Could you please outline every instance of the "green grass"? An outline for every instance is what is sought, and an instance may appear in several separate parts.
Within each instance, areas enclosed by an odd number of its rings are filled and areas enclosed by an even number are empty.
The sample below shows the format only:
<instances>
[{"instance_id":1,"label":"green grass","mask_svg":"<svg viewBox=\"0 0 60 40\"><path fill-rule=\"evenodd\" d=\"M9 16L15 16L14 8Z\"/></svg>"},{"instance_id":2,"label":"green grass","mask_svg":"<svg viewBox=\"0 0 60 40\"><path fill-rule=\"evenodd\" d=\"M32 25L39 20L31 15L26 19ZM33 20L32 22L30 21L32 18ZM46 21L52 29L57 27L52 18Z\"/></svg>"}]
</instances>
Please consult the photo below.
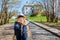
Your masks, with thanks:
<instances>
[{"instance_id":1,"label":"green grass","mask_svg":"<svg viewBox=\"0 0 60 40\"><path fill-rule=\"evenodd\" d=\"M41 16L41 14L39 14L36 16L30 17L30 15L26 16L28 17L26 18L32 21L42 22L46 22L47 21L46 16Z\"/></svg>"},{"instance_id":2,"label":"green grass","mask_svg":"<svg viewBox=\"0 0 60 40\"><path fill-rule=\"evenodd\" d=\"M9 18L9 22L14 22L16 19L11 18L10 20Z\"/></svg>"}]
</instances>

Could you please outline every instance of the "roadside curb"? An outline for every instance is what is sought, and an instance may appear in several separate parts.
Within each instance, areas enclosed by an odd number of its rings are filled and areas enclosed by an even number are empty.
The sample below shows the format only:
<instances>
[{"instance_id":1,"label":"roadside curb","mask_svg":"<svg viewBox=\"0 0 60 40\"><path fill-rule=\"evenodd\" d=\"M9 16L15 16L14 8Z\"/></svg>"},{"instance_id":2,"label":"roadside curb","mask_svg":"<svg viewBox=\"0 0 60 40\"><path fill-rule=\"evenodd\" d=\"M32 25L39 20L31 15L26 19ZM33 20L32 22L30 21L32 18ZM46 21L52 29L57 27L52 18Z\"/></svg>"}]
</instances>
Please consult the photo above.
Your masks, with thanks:
<instances>
[{"instance_id":1,"label":"roadside curb","mask_svg":"<svg viewBox=\"0 0 60 40\"><path fill-rule=\"evenodd\" d=\"M60 38L60 30L53 28L47 26L40 23L29 21L32 23L38 26L39 27L40 27L47 31Z\"/></svg>"}]
</instances>

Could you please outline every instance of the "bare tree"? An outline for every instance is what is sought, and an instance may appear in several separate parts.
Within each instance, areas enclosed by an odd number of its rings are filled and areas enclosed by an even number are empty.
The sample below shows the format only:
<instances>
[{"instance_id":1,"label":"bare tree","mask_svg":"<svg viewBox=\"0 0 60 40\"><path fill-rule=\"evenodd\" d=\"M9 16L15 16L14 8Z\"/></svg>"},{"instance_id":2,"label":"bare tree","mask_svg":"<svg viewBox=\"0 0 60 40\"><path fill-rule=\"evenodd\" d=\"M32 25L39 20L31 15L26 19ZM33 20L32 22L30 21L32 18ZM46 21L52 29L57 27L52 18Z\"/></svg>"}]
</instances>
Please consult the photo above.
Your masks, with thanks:
<instances>
[{"instance_id":1,"label":"bare tree","mask_svg":"<svg viewBox=\"0 0 60 40\"><path fill-rule=\"evenodd\" d=\"M44 8L47 20L48 23L49 21L49 0L43 0L44 4Z\"/></svg>"},{"instance_id":2,"label":"bare tree","mask_svg":"<svg viewBox=\"0 0 60 40\"><path fill-rule=\"evenodd\" d=\"M8 19L9 19L8 16L9 15L12 15L8 13L8 10L9 6L13 6L8 4L15 4L21 1L17 0L10 0L12 1L8 0L1 0L2 2L1 14L1 15L0 19L1 17L0 21L1 19L1 24L3 24L7 23ZM13 16L11 16L11 17L12 17Z\"/></svg>"},{"instance_id":3,"label":"bare tree","mask_svg":"<svg viewBox=\"0 0 60 40\"><path fill-rule=\"evenodd\" d=\"M50 14L50 22L58 22L58 18L56 16L54 11L55 7L53 6L56 4L54 4L56 0L50 0L50 5L51 9Z\"/></svg>"},{"instance_id":4,"label":"bare tree","mask_svg":"<svg viewBox=\"0 0 60 40\"><path fill-rule=\"evenodd\" d=\"M55 15L54 8L54 4L55 0L44 0L43 3L44 1L44 6L46 13L45 11L46 14L47 22L57 22L57 17Z\"/></svg>"}]
</instances>

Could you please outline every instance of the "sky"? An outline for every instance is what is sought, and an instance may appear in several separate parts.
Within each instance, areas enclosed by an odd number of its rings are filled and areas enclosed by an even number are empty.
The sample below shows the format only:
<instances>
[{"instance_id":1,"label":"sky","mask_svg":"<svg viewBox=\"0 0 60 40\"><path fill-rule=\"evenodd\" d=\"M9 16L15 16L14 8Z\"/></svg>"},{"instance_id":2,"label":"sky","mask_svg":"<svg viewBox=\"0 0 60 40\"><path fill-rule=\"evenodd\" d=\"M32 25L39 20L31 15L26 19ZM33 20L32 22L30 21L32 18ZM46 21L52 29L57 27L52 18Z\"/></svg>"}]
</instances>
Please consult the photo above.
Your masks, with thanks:
<instances>
[{"instance_id":1,"label":"sky","mask_svg":"<svg viewBox=\"0 0 60 40\"><path fill-rule=\"evenodd\" d=\"M18 13L22 13L22 9L23 7L26 3L27 2L39 2L43 3L42 0L22 0L17 3L18 4L13 5L11 5L13 6L9 8L8 11L16 11ZM1 0L0 2L0 11L1 9Z\"/></svg>"}]
</instances>

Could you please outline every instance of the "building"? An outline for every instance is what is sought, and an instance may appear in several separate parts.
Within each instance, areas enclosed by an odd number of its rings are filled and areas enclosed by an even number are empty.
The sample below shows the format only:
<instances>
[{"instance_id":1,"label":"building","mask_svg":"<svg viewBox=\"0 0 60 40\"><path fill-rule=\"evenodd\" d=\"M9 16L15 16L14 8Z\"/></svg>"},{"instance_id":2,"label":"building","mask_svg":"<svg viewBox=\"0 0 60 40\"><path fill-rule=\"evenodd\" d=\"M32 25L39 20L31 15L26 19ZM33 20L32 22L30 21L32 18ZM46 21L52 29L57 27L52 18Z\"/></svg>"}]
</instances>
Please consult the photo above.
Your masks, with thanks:
<instances>
[{"instance_id":1,"label":"building","mask_svg":"<svg viewBox=\"0 0 60 40\"><path fill-rule=\"evenodd\" d=\"M23 6L22 11L25 15L27 15L33 13L33 10L36 10L41 11L43 7L41 3L39 2L33 2L31 3L27 3Z\"/></svg>"}]
</instances>

